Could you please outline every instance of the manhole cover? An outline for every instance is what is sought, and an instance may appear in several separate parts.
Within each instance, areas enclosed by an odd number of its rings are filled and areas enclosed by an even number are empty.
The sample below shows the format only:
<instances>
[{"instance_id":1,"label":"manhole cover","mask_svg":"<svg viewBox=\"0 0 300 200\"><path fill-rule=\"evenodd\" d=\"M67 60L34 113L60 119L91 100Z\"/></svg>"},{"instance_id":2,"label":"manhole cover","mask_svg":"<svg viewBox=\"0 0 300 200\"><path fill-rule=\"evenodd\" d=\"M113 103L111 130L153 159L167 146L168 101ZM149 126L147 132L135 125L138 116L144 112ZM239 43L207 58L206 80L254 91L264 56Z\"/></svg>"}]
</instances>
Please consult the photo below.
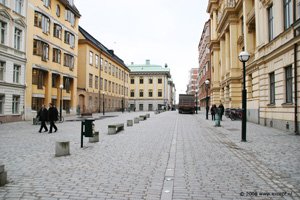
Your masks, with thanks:
<instances>
[{"instance_id":1,"label":"manhole cover","mask_svg":"<svg viewBox=\"0 0 300 200\"><path fill-rule=\"evenodd\" d=\"M239 129L233 128L229 129L226 130L233 131L239 131Z\"/></svg>"}]
</instances>

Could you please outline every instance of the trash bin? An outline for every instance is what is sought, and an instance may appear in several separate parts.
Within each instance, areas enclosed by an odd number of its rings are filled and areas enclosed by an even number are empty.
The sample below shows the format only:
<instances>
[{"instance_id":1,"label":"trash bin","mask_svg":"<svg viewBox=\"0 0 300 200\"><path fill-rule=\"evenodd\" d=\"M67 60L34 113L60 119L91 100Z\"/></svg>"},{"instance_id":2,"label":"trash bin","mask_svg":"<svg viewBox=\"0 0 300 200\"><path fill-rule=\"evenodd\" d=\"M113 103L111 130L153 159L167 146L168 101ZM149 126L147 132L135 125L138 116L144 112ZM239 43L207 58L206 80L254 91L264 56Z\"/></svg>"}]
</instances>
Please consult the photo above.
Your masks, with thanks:
<instances>
[{"instance_id":1,"label":"trash bin","mask_svg":"<svg viewBox=\"0 0 300 200\"><path fill-rule=\"evenodd\" d=\"M93 118L88 118L82 121L82 129L81 127L82 135L84 135L86 137L93 137L94 135L94 123L92 123L96 120Z\"/></svg>"}]
</instances>

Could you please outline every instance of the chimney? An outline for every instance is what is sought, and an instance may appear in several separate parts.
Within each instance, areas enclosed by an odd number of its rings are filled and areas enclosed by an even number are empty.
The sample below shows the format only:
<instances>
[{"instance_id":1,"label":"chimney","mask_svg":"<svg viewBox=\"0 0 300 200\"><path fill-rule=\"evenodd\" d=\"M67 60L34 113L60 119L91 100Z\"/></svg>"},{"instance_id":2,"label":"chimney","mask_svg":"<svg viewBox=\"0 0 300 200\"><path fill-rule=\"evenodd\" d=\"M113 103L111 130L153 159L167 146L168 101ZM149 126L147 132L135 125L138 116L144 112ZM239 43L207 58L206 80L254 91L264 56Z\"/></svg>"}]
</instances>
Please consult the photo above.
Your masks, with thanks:
<instances>
[{"instance_id":1,"label":"chimney","mask_svg":"<svg viewBox=\"0 0 300 200\"><path fill-rule=\"evenodd\" d=\"M150 60L148 58L146 61L146 65L150 65Z\"/></svg>"}]
</instances>

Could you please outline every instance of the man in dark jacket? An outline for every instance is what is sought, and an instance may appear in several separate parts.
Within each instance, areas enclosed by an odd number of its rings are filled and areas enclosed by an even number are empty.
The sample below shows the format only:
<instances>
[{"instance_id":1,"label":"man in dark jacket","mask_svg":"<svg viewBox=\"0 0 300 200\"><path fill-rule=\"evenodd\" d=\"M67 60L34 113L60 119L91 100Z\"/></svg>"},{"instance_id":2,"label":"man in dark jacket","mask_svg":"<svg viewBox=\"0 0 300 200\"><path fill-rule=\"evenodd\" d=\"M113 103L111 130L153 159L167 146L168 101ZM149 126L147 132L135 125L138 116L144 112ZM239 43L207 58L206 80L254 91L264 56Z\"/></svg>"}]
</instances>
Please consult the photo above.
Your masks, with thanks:
<instances>
[{"instance_id":1,"label":"man in dark jacket","mask_svg":"<svg viewBox=\"0 0 300 200\"><path fill-rule=\"evenodd\" d=\"M52 128L56 129L53 131L56 132L58 130L56 126L54 121L57 120L58 115L58 111L57 110L53 105L52 103L49 103L49 108L48 112L50 124L50 128L49 133L52 133Z\"/></svg>"},{"instance_id":2,"label":"man in dark jacket","mask_svg":"<svg viewBox=\"0 0 300 200\"><path fill-rule=\"evenodd\" d=\"M220 119L222 122L222 116L224 113L224 105L223 107L222 102L219 106L219 107L221 111L220 115Z\"/></svg>"},{"instance_id":3,"label":"man in dark jacket","mask_svg":"<svg viewBox=\"0 0 300 200\"><path fill-rule=\"evenodd\" d=\"M41 122L40 130L37 132L41 133L41 132L44 127L46 133L48 130L48 129L45 123L47 121L48 113L47 109L45 108L45 104L43 104L42 107L38 113L37 116Z\"/></svg>"}]
</instances>

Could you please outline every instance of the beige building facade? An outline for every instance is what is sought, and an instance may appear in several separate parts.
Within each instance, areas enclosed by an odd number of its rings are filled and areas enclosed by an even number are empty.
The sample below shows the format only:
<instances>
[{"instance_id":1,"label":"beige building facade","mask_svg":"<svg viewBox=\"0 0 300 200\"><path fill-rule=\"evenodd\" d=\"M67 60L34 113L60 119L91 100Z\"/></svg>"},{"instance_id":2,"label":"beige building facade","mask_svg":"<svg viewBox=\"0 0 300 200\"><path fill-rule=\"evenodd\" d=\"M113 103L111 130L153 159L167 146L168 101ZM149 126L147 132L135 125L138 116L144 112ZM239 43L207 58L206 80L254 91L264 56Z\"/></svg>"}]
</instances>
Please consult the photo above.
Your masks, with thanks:
<instances>
[{"instance_id":1,"label":"beige building facade","mask_svg":"<svg viewBox=\"0 0 300 200\"><path fill-rule=\"evenodd\" d=\"M79 54L78 69L78 85L77 90L78 106L80 107L81 113L103 112L103 105L105 112L116 111L120 111L128 107L129 73L130 71L121 59L115 55L113 50L108 49L81 27L79 27L79 49L78 56Z\"/></svg>"},{"instance_id":2,"label":"beige building facade","mask_svg":"<svg viewBox=\"0 0 300 200\"><path fill-rule=\"evenodd\" d=\"M2 123L20 121L25 119L25 112L24 108L25 104L25 90L26 86L25 82L26 72L26 56L27 12L27 7L28 1L0 1L0 72L0 122Z\"/></svg>"},{"instance_id":3,"label":"beige building facade","mask_svg":"<svg viewBox=\"0 0 300 200\"><path fill-rule=\"evenodd\" d=\"M54 103L59 111L62 106L62 115L72 115L76 113L77 98L77 78L78 46L78 27L80 15L73 1L57 0L29 0L28 5L28 24L27 49L26 83L27 84L26 93L26 102L25 107L26 119L31 119L36 116L37 111L40 109L42 104ZM64 89L59 89L61 84Z\"/></svg>"},{"instance_id":4,"label":"beige building facade","mask_svg":"<svg viewBox=\"0 0 300 200\"><path fill-rule=\"evenodd\" d=\"M246 64L247 113L247 120L264 125L298 133L299 125L299 117L297 120L297 114L299 111L298 101L299 97L299 49L300 37L296 35L296 25L299 20L299 7L300 5L298 0L282 0L278 1L272 0L230 0L226 1L218 0L210 0L207 8L211 21L211 45L210 45L212 65L212 90L211 101L215 104L222 102L226 108L239 107L241 108L243 79L243 64L239 61L238 56L240 52L246 51L250 54L250 58Z\"/></svg>"}]
</instances>

